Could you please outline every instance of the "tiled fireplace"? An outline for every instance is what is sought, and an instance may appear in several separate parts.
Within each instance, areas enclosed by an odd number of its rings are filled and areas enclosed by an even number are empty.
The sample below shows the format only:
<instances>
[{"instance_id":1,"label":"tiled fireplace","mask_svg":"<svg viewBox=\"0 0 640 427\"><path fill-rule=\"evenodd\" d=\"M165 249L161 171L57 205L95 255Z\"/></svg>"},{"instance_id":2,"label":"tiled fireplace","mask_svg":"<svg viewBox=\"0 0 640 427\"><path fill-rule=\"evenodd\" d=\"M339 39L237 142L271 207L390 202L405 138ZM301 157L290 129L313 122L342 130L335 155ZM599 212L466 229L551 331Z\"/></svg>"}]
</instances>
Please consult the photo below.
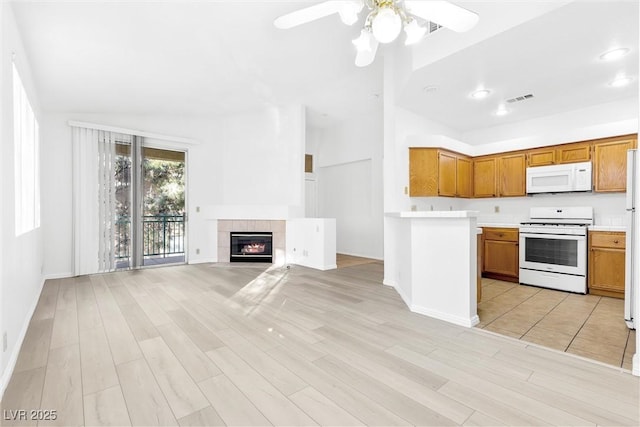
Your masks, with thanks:
<instances>
[{"instance_id":1,"label":"tiled fireplace","mask_svg":"<svg viewBox=\"0 0 640 427\"><path fill-rule=\"evenodd\" d=\"M274 264L281 265L285 264L285 238L286 222L283 220L223 220L218 220L218 240L217 244L218 254L218 262L231 262L231 233L242 235L247 233L254 234L271 234L272 256ZM238 261L237 257L232 261Z\"/></svg>"}]
</instances>

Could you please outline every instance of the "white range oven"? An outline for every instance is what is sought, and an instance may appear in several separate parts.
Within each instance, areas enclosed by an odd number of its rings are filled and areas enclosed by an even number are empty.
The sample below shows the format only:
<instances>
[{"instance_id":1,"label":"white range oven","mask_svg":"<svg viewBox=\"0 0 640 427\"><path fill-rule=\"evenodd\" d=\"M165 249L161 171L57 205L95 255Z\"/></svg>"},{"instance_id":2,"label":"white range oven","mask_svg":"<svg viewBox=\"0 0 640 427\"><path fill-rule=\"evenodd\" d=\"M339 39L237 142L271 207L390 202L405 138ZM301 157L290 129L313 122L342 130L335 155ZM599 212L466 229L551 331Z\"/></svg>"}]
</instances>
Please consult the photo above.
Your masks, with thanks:
<instances>
[{"instance_id":1,"label":"white range oven","mask_svg":"<svg viewBox=\"0 0 640 427\"><path fill-rule=\"evenodd\" d=\"M593 223L593 207L571 207L565 208L545 207L543 208L531 208L529 221L521 223L519 230L519 280L521 284L531 285L583 294L587 294L587 227Z\"/></svg>"}]
</instances>

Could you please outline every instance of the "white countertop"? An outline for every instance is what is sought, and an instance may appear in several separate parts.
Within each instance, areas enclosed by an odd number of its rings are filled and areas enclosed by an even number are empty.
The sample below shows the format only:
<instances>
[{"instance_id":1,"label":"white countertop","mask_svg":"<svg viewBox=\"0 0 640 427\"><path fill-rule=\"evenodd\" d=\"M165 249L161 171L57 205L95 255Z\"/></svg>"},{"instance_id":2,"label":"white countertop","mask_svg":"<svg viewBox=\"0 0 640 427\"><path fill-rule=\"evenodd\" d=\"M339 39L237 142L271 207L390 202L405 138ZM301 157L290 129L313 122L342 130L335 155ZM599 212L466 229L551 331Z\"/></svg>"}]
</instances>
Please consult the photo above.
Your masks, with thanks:
<instances>
[{"instance_id":1,"label":"white countertop","mask_svg":"<svg viewBox=\"0 0 640 427\"><path fill-rule=\"evenodd\" d=\"M487 227L508 228L519 228L520 224L518 223L496 223L478 222L478 227Z\"/></svg>"},{"instance_id":2,"label":"white countertop","mask_svg":"<svg viewBox=\"0 0 640 427\"><path fill-rule=\"evenodd\" d=\"M388 217L405 218L465 218L476 217L479 212L477 211L406 211L402 212L390 212L384 214Z\"/></svg>"},{"instance_id":3,"label":"white countertop","mask_svg":"<svg viewBox=\"0 0 640 427\"><path fill-rule=\"evenodd\" d=\"M605 231L622 232L626 232L626 227L623 225L592 225L587 228L591 231Z\"/></svg>"}]
</instances>

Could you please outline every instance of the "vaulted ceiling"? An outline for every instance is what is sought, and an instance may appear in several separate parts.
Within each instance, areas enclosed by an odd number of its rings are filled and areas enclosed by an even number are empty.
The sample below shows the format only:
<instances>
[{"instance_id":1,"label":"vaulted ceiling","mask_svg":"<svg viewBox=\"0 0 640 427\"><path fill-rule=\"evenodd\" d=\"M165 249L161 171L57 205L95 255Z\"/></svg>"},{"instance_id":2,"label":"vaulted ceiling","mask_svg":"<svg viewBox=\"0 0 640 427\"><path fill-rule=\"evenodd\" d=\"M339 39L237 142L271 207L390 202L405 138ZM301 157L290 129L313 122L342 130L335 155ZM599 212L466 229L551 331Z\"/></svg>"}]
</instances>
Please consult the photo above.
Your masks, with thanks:
<instances>
[{"instance_id":1,"label":"vaulted ceiling","mask_svg":"<svg viewBox=\"0 0 640 427\"><path fill-rule=\"evenodd\" d=\"M379 57L369 68L356 68L353 63L355 50L350 41L358 36L362 23L347 27L334 15L291 30L277 30L272 24L274 17L315 2L305 1L230 1L118 2L73 1L14 2L12 6L25 44L43 108L48 111L70 112L196 115L202 116L252 110L275 104L300 103L308 106L312 125L321 126L381 107L383 60ZM526 22L451 54L413 72L399 98L399 105L463 131L628 97L638 94L638 5L636 1L577 1L532 18ZM480 19L507 19L502 2L455 1L469 9L481 11ZM460 36L444 28L426 38L417 49L440 49ZM500 101L530 92L536 96L515 106L511 117L499 118L492 114ZM602 64L597 55L618 43L630 47L632 52L621 62ZM634 76L634 82L625 88L608 88L607 83L618 71ZM481 85L493 90L490 97L480 102L470 100L468 94ZM379 56L404 47L400 41L380 49ZM518 0L522 4L534 4L537 0ZM427 86L437 86L435 91L423 90Z\"/></svg>"}]
</instances>

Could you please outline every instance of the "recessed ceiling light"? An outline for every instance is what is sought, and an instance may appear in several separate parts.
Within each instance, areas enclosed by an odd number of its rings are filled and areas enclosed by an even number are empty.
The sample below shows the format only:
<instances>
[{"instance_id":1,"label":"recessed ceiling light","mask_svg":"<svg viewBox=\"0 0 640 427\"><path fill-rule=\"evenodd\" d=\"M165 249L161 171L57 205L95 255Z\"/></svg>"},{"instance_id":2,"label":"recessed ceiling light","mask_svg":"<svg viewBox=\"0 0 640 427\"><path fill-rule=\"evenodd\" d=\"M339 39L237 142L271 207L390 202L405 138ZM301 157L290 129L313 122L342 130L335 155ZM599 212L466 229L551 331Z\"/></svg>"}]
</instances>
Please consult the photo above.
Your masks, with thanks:
<instances>
[{"instance_id":1,"label":"recessed ceiling light","mask_svg":"<svg viewBox=\"0 0 640 427\"><path fill-rule=\"evenodd\" d=\"M600 60L607 61L613 61L621 58L625 56L630 52L630 48L617 48L608 51L600 55Z\"/></svg>"},{"instance_id":2,"label":"recessed ceiling light","mask_svg":"<svg viewBox=\"0 0 640 427\"><path fill-rule=\"evenodd\" d=\"M490 90L486 89L482 89L474 91L470 95L470 97L474 99L483 99L487 97L488 97L491 92Z\"/></svg>"},{"instance_id":3,"label":"recessed ceiling light","mask_svg":"<svg viewBox=\"0 0 640 427\"><path fill-rule=\"evenodd\" d=\"M507 107L501 106L496 110L495 115L498 116L504 116L508 114L509 112L510 111L505 108Z\"/></svg>"},{"instance_id":4,"label":"recessed ceiling light","mask_svg":"<svg viewBox=\"0 0 640 427\"><path fill-rule=\"evenodd\" d=\"M609 86L614 87L622 87L626 86L634 80L630 77L626 76L619 76L609 83Z\"/></svg>"}]
</instances>

